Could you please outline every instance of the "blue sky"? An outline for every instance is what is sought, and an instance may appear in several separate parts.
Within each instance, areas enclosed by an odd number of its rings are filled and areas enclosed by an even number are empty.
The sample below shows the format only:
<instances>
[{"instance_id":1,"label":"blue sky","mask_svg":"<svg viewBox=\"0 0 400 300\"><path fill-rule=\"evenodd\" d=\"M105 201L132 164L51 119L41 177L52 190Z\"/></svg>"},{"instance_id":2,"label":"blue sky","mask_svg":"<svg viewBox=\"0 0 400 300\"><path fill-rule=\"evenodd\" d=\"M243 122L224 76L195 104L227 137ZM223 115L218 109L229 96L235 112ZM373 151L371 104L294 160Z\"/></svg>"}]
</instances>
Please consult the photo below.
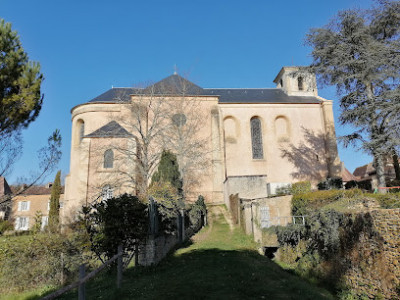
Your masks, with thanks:
<instances>
[{"instance_id":1,"label":"blue sky","mask_svg":"<svg viewBox=\"0 0 400 300\"><path fill-rule=\"evenodd\" d=\"M55 128L60 129L63 140L63 157L59 167L65 175L69 172L71 124L70 109L95 97L111 87L129 87L142 82L157 81L172 74L176 63L179 74L186 75L188 79L202 87L248 88L265 87L274 87L273 80L282 66L310 64L310 48L304 46L304 37L311 27L322 27L340 10L351 8L367 8L374 2L369 0L337 0L235 1L231 0L173 1L100 1L54 1L0 0L0 17L12 23L13 29L18 31L23 46L31 60L40 62L45 79L42 88L44 95L44 104L39 117L24 133L24 153L7 180L12 183L20 176L25 176L37 168L37 150L46 144L47 138ZM346 150L339 144L339 153L349 170L372 161L370 157L351 148ZM339 116L338 99L334 88L319 88L319 94L323 97L334 100L335 120ZM350 130L336 122L337 135L343 135ZM52 181L55 174L50 174L47 180Z\"/></svg>"}]
</instances>

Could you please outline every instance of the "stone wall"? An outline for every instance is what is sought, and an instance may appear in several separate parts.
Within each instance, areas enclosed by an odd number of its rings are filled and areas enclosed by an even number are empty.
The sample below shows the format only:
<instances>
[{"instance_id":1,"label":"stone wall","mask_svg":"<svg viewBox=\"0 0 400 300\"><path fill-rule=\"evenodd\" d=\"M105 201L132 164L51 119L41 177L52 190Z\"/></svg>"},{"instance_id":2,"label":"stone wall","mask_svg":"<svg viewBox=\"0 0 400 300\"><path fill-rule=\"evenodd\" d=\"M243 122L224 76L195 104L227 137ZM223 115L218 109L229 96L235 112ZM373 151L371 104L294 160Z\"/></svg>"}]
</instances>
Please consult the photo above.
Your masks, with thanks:
<instances>
[{"instance_id":1,"label":"stone wall","mask_svg":"<svg viewBox=\"0 0 400 300\"><path fill-rule=\"evenodd\" d=\"M348 263L348 270L344 276L346 284L355 292L359 295L366 295L371 298L381 295L388 299L399 299L400 289L400 209L379 209L363 214L358 215L351 229L352 231L357 225L357 219L364 218L363 227L357 239L353 245L350 244L344 258Z\"/></svg>"},{"instance_id":2,"label":"stone wall","mask_svg":"<svg viewBox=\"0 0 400 300\"><path fill-rule=\"evenodd\" d=\"M291 202L292 196L290 195L269 198L265 197L256 199L249 199L239 198L238 195L230 195L230 209L233 219L237 219L239 224L248 235L253 235L255 241L263 243L263 229L273 226L278 225L284 226L292 222L291 209ZM272 240L277 241L273 236ZM274 247L276 243L274 242Z\"/></svg>"},{"instance_id":3,"label":"stone wall","mask_svg":"<svg viewBox=\"0 0 400 300\"><path fill-rule=\"evenodd\" d=\"M179 242L179 239L177 235L163 235L156 237L149 237L144 244L139 247L139 254L138 259L139 265L144 266L148 266L156 264L160 262Z\"/></svg>"},{"instance_id":4,"label":"stone wall","mask_svg":"<svg viewBox=\"0 0 400 300\"><path fill-rule=\"evenodd\" d=\"M175 232L171 234L163 234L156 237L154 236L149 236L144 243L139 246L138 262L140 266L148 266L157 264L174 248L182 241L180 237L178 232ZM188 239L201 229L204 223L204 221L200 218L197 223L184 229L183 232L183 241Z\"/></svg>"}]
</instances>

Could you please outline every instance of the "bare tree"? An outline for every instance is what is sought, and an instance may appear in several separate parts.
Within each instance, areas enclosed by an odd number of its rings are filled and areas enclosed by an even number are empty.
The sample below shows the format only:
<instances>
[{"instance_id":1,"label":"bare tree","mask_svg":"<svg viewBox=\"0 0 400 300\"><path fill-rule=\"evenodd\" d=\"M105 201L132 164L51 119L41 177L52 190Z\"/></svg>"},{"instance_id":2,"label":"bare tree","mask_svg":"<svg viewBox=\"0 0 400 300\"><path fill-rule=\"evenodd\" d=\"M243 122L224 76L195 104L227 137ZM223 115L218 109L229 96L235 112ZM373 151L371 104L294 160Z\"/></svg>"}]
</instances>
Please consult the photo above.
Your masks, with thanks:
<instances>
[{"instance_id":1,"label":"bare tree","mask_svg":"<svg viewBox=\"0 0 400 300\"><path fill-rule=\"evenodd\" d=\"M22 139L20 130L9 132L1 132L0 135L0 176L7 176L11 171L13 166L20 157L22 153Z\"/></svg>"},{"instance_id":2,"label":"bare tree","mask_svg":"<svg viewBox=\"0 0 400 300\"><path fill-rule=\"evenodd\" d=\"M32 173L29 179L27 179L28 184L24 185L24 187L17 192L10 195L6 195L2 198L0 198L0 209L3 209L5 207L9 207L13 198L23 193L28 189L34 185L40 182L50 173L55 169L58 163L61 158L61 136L58 130L55 130L49 138L47 146L41 148L38 152L39 164L38 171ZM9 158L10 152L4 151L5 157L2 159L5 161L13 161L13 157ZM6 169L5 172L9 172L9 169ZM11 167L12 163L7 166Z\"/></svg>"},{"instance_id":3,"label":"bare tree","mask_svg":"<svg viewBox=\"0 0 400 300\"><path fill-rule=\"evenodd\" d=\"M119 186L123 184L135 186L136 192L141 198L146 199L148 195L148 188L151 178L157 167L163 150L169 150L177 156L180 172L182 177L184 194L188 192L198 184L198 179L202 172L208 165L206 161L208 133L202 132L202 122L205 118L200 99L196 98L198 91L194 85L182 77L173 75L174 82L150 84L144 87L135 88L130 102L120 100L121 110L120 115L110 114L109 118L122 126L130 135L123 140L111 144L107 143L95 150L100 158L108 147L114 150L117 170L114 178L107 178L108 182L112 182Z\"/></svg>"}]
</instances>

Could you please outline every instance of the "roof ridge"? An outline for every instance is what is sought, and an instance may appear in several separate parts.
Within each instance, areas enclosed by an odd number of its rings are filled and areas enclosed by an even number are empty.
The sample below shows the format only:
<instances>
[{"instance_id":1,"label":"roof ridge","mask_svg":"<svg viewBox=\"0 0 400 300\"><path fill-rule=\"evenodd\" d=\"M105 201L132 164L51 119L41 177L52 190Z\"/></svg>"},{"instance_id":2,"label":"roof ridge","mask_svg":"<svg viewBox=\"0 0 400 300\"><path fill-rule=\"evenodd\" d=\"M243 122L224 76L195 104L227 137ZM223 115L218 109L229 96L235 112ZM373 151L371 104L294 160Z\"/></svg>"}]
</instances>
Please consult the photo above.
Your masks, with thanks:
<instances>
[{"instance_id":1,"label":"roof ridge","mask_svg":"<svg viewBox=\"0 0 400 300\"><path fill-rule=\"evenodd\" d=\"M211 89L274 89L283 90L280 88L202 88L206 90Z\"/></svg>"}]
</instances>

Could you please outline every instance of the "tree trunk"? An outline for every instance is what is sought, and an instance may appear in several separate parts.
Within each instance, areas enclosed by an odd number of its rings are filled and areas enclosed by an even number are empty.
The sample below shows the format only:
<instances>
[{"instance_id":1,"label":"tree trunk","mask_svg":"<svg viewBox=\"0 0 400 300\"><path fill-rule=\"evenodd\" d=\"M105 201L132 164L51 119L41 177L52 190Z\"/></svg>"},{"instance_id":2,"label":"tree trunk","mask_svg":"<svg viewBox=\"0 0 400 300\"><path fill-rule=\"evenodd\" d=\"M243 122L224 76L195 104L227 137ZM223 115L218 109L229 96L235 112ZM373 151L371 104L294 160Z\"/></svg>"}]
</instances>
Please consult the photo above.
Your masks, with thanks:
<instances>
[{"instance_id":1,"label":"tree trunk","mask_svg":"<svg viewBox=\"0 0 400 300\"><path fill-rule=\"evenodd\" d=\"M395 150L393 150L393 154L392 156L393 160L393 164L395 172L395 177L396 175L395 179L397 180L400 180L400 168L398 156Z\"/></svg>"},{"instance_id":2,"label":"tree trunk","mask_svg":"<svg viewBox=\"0 0 400 300\"><path fill-rule=\"evenodd\" d=\"M386 187L385 177L384 172L384 161L382 155L378 149L373 149L373 153L378 184L378 192L384 194L386 193L386 189L379 189ZM377 116L375 111L372 109L370 114L371 120L370 128L371 136L371 140L375 140L380 134L377 124ZM375 107L375 103L374 88L372 83L366 83L367 90L367 96L370 103L371 107Z\"/></svg>"},{"instance_id":3,"label":"tree trunk","mask_svg":"<svg viewBox=\"0 0 400 300\"><path fill-rule=\"evenodd\" d=\"M376 173L378 181L378 188L381 187L386 187L385 177L384 172L384 161L382 157L382 155L375 155L375 163ZM382 194L384 194L386 193L386 189L378 189L378 192Z\"/></svg>"}]
</instances>

